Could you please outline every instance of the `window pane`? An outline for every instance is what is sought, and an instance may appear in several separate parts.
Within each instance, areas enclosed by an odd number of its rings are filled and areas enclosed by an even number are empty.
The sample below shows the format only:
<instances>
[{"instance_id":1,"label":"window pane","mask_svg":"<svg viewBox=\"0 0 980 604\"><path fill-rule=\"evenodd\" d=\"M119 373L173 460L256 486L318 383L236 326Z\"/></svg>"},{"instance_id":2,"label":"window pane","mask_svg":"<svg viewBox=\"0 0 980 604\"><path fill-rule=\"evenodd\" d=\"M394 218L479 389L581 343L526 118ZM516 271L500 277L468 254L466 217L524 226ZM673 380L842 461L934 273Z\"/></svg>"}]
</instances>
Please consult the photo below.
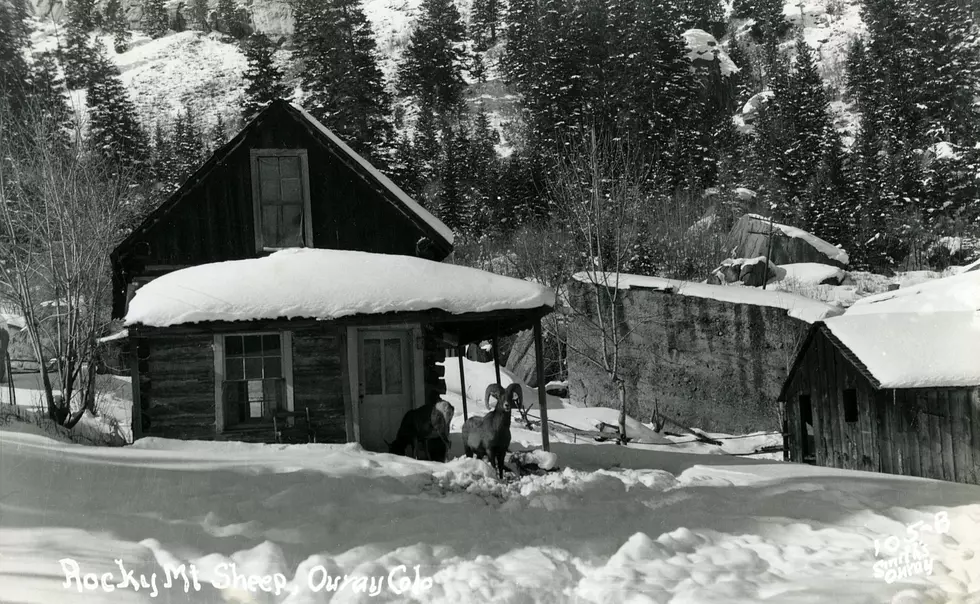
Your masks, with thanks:
<instances>
[{"instance_id":1,"label":"window pane","mask_svg":"<svg viewBox=\"0 0 980 604\"><path fill-rule=\"evenodd\" d=\"M240 380L245 378L244 370L243 359L239 357L237 358L227 358L225 364L225 379L230 380Z\"/></svg>"},{"instance_id":2,"label":"window pane","mask_svg":"<svg viewBox=\"0 0 980 604\"><path fill-rule=\"evenodd\" d=\"M245 359L245 379L261 379L263 376L263 359L260 357L250 357Z\"/></svg>"},{"instance_id":3,"label":"window pane","mask_svg":"<svg viewBox=\"0 0 980 604\"><path fill-rule=\"evenodd\" d=\"M262 337L263 354L267 356L272 354L279 355L280 345L280 339L279 335L266 335Z\"/></svg>"},{"instance_id":4,"label":"window pane","mask_svg":"<svg viewBox=\"0 0 980 604\"><path fill-rule=\"evenodd\" d=\"M280 247L278 233L280 232L281 212L281 206L276 205L262 206L262 223L261 225L263 238L263 242L266 247Z\"/></svg>"},{"instance_id":5,"label":"window pane","mask_svg":"<svg viewBox=\"0 0 980 604\"><path fill-rule=\"evenodd\" d=\"M263 380L252 380L247 382L247 387L249 407L249 419L262 418L263 404Z\"/></svg>"},{"instance_id":6,"label":"window pane","mask_svg":"<svg viewBox=\"0 0 980 604\"><path fill-rule=\"evenodd\" d=\"M280 201L280 182L277 178L276 180L260 180L260 199L262 203L276 203Z\"/></svg>"},{"instance_id":7,"label":"window pane","mask_svg":"<svg viewBox=\"0 0 980 604\"><path fill-rule=\"evenodd\" d=\"M264 358L264 378L278 378L282 377L281 357L276 356Z\"/></svg>"},{"instance_id":8,"label":"window pane","mask_svg":"<svg viewBox=\"0 0 980 604\"><path fill-rule=\"evenodd\" d=\"M385 342L385 352L384 356L385 368L385 394L401 394L403 386L401 346L401 340L397 339L387 339Z\"/></svg>"},{"instance_id":9,"label":"window pane","mask_svg":"<svg viewBox=\"0 0 980 604\"><path fill-rule=\"evenodd\" d=\"M281 177L284 178L294 178L298 179L300 176L300 169L301 161L299 157L295 156L285 156L279 158L280 163Z\"/></svg>"},{"instance_id":10,"label":"window pane","mask_svg":"<svg viewBox=\"0 0 980 604\"><path fill-rule=\"evenodd\" d=\"M279 171L279 159L275 157L258 157L259 175L259 180L278 180L280 176Z\"/></svg>"},{"instance_id":11,"label":"window pane","mask_svg":"<svg viewBox=\"0 0 980 604\"><path fill-rule=\"evenodd\" d=\"M300 180L298 179L283 179L281 182L281 201L285 203L302 203L302 194Z\"/></svg>"},{"instance_id":12,"label":"window pane","mask_svg":"<svg viewBox=\"0 0 980 604\"><path fill-rule=\"evenodd\" d=\"M245 406L247 402L245 394L245 382L224 382L224 395L226 415L225 421L226 425L233 425L242 421L247 417Z\"/></svg>"},{"instance_id":13,"label":"window pane","mask_svg":"<svg viewBox=\"0 0 980 604\"><path fill-rule=\"evenodd\" d=\"M303 245L303 236L302 219L303 207L300 205L290 205L286 206L280 206L282 219L277 239L279 243L276 247L294 247Z\"/></svg>"},{"instance_id":14,"label":"window pane","mask_svg":"<svg viewBox=\"0 0 980 604\"><path fill-rule=\"evenodd\" d=\"M225 356L241 356L243 351L242 336L226 336L224 340L225 344Z\"/></svg>"},{"instance_id":15,"label":"window pane","mask_svg":"<svg viewBox=\"0 0 980 604\"><path fill-rule=\"evenodd\" d=\"M244 342L244 354L248 357L257 357L262 355L262 341L261 336L243 336Z\"/></svg>"},{"instance_id":16,"label":"window pane","mask_svg":"<svg viewBox=\"0 0 980 604\"><path fill-rule=\"evenodd\" d=\"M365 394L369 395L378 394L382 394L381 357L381 340L377 339L365 339L363 347L364 379Z\"/></svg>"},{"instance_id":17,"label":"window pane","mask_svg":"<svg viewBox=\"0 0 980 604\"><path fill-rule=\"evenodd\" d=\"M267 404L268 414L285 408L283 401L283 385L281 380L270 380L268 379L263 381L263 386L264 390L263 397Z\"/></svg>"}]
</instances>

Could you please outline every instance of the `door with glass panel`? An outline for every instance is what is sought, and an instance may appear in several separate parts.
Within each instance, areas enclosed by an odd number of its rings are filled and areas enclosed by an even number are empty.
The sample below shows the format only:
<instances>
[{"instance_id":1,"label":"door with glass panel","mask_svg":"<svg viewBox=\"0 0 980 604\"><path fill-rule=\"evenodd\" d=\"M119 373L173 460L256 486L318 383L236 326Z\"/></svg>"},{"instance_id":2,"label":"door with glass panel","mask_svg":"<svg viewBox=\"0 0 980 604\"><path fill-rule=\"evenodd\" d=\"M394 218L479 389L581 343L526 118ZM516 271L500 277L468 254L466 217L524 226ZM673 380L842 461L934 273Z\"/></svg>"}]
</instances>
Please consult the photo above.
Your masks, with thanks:
<instances>
[{"instance_id":1,"label":"door with glass panel","mask_svg":"<svg viewBox=\"0 0 980 604\"><path fill-rule=\"evenodd\" d=\"M387 452L386 441L391 441L395 438L400 422L406 411L412 408L411 349L411 332L406 330L359 330L359 348L358 365L359 381L359 427L361 445L368 450Z\"/></svg>"}]
</instances>

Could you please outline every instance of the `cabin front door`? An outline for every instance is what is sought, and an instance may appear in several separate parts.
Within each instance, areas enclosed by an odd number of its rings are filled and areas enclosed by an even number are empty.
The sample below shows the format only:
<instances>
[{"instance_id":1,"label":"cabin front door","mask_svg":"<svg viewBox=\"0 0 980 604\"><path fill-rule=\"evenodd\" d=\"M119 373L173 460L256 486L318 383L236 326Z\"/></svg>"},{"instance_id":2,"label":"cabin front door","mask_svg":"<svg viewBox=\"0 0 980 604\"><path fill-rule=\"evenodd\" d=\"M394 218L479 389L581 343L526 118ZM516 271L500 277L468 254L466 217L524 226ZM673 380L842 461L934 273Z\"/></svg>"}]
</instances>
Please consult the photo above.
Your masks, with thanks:
<instances>
[{"instance_id":1,"label":"cabin front door","mask_svg":"<svg viewBox=\"0 0 980 604\"><path fill-rule=\"evenodd\" d=\"M384 452L388 450L386 443L394 440L400 423L405 413L413 407L413 399L411 330L363 330L358 332L359 426L360 443L365 449Z\"/></svg>"}]
</instances>

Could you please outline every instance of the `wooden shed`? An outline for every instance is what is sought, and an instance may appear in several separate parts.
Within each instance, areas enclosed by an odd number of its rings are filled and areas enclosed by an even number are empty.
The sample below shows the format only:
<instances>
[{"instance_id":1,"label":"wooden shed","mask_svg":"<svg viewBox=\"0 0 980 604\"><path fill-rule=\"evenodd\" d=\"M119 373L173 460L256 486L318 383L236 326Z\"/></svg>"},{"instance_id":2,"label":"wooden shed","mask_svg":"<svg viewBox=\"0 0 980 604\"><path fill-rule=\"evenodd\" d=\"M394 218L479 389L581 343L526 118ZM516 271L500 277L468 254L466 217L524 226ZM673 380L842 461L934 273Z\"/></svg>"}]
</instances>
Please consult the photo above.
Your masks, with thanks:
<instances>
[{"instance_id":1,"label":"wooden shed","mask_svg":"<svg viewBox=\"0 0 980 604\"><path fill-rule=\"evenodd\" d=\"M844 314L813 324L782 387L779 400L783 404L785 456L790 461L850 469L925 477L980 485L980 280L976 271L861 300Z\"/></svg>"},{"instance_id":2,"label":"wooden shed","mask_svg":"<svg viewBox=\"0 0 980 604\"><path fill-rule=\"evenodd\" d=\"M541 285L441 262L452 249L453 233L304 110L277 100L220 149L113 252L114 315L124 320L133 391L133 436L278 442L360 443L369 450L385 450L406 410L437 402L446 391L443 365L445 349L534 327L540 347L540 318L553 310L554 293Z\"/></svg>"}]
</instances>

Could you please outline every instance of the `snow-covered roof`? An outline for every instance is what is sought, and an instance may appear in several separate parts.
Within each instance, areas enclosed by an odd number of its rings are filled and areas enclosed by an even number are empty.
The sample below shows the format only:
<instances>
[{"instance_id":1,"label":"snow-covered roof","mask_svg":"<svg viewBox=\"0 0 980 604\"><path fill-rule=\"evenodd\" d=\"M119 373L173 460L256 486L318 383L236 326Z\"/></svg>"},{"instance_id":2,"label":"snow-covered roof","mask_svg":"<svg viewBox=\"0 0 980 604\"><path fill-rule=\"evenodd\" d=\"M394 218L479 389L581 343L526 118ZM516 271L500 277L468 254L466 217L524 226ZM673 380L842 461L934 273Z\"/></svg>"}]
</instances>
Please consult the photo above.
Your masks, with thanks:
<instances>
[{"instance_id":1,"label":"snow-covered roof","mask_svg":"<svg viewBox=\"0 0 980 604\"><path fill-rule=\"evenodd\" d=\"M26 325L26 321L22 315L12 312L0 310L0 326L8 326L20 330L24 329Z\"/></svg>"},{"instance_id":2,"label":"snow-covered roof","mask_svg":"<svg viewBox=\"0 0 980 604\"><path fill-rule=\"evenodd\" d=\"M454 243L454 235L453 231L414 200L392 181L347 145L338 137L304 109L297 104L289 103L292 107L301 113L301 115L353 159L384 187L397 197L399 201L437 232L451 245Z\"/></svg>"},{"instance_id":3,"label":"snow-covered roof","mask_svg":"<svg viewBox=\"0 0 980 604\"><path fill-rule=\"evenodd\" d=\"M772 227L782 232L785 236L793 238L799 238L808 242L811 246L825 255L830 259L844 264L848 264L849 260L848 254L843 250L824 240L808 232L798 228L778 223L773 222ZM769 218L754 214L748 214L749 217L765 222L769 225Z\"/></svg>"},{"instance_id":4,"label":"snow-covered roof","mask_svg":"<svg viewBox=\"0 0 980 604\"><path fill-rule=\"evenodd\" d=\"M593 274L582 272L572 276L575 280L585 283L607 284L625 290L633 288L652 289L687 296L740 304L747 304L785 309L789 316L811 323L844 312L839 307L810 299L797 294L735 285L716 285L621 273L618 275L597 273Z\"/></svg>"},{"instance_id":5,"label":"snow-covered roof","mask_svg":"<svg viewBox=\"0 0 980 604\"><path fill-rule=\"evenodd\" d=\"M239 321L286 318L306 318L329 320L359 314L438 310L454 314L553 307L555 302L553 290L537 284L476 269L412 257L351 251L295 248L278 251L267 257L207 264L174 271L154 280L137 290L125 319L125 324L159 327L206 321Z\"/></svg>"},{"instance_id":6,"label":"snow-covered roof","mask_svg":"<svg viewBox=\"0 0 980 604\"><path fill-rule=\"evenodd\" d=\"M973 271L925 282L914 286L872 296L857 301L843 315L825 320L825 324L833 335L856 356L883 388L951 387L980 385L980 272Z\"/></svg>"}]
</instances>

